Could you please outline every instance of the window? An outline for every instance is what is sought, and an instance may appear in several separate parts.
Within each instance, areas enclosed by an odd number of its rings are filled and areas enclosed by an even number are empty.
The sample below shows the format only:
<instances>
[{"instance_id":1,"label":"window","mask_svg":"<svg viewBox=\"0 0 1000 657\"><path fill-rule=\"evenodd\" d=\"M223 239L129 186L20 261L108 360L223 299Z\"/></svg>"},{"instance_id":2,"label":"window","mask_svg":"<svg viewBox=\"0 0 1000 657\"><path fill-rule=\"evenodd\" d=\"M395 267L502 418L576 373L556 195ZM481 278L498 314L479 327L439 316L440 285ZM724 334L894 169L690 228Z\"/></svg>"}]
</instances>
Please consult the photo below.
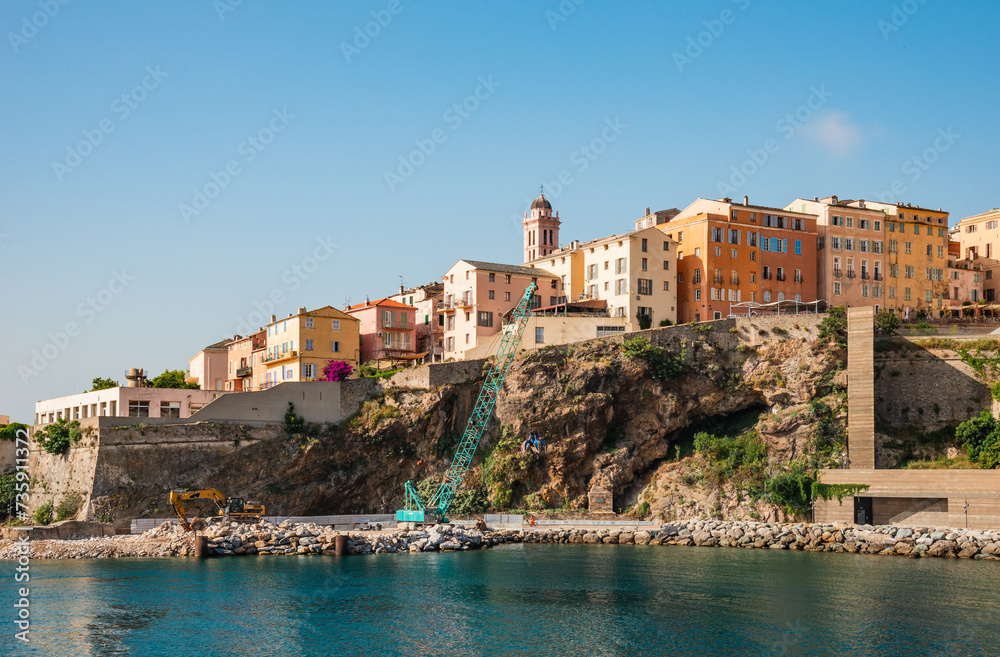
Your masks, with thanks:
<instances>
[{"instance_id":1,"label":"window","mask_svg":"<svg viewBox=\"0 0 1000 657\"><path fill-rule=\"evenodd\" d=\"M669 291L669 281L664 281L663 288L664 291Z\"/></svg>"},{"instance_id":2,"label":"window","mask_svg":"<svg viewBox=\"0 0 1000 657\"><path fill-rule=\"evenodd\" d=\"M314 364L304 363L302 366L302 379L309 379L316 378L318 369L318 365Z\"/></svg>"},{"instance_id":3,"label":"window","mask_svg":"<svg viewBox=\"0 0 1000 657\"><path fill-rule=\"evenodd\" d=\"M669 251L669 242L667 241L663 241L663 247L662 247L664 251Z\"/></svg>"},{"instance_id":4,"label":"window","mask_svg":"<svg viewBox=\"0 0 1000 657\"><path fill-rule=\"evenodd\" d=\"M905 253L907 254L911 254L912 247L912 243L910 241L906 241L905 244Z\"/></svg>"},{"instance_id":5,"label":"window","mask_svg":"<svg viewBox=\"0 0 1000 657\"><path fill-rule=\"evenodd\" d=\"M638 279L638 295L651 295L653 291L652 279Z\"/></svg>"},{"instance_id":6,"label":"window","mask_svg":"<svg viewBox=\"0 0 1000 657\"><path fill-rule=\"evenodd\" d=\"M932 300L932 293L929 289L925 291L925 301L929 304Z\"/></svg>"},{"instance_id":7,"label":"window","mask_svg":"<svg viewBox=\"0 0 1000 657\"><path fill-rule=\"evenodd\" d=\"M509 274L505 275L505 282L506 284L510 284L511 282L511 276L512 275Z\"/></svg>"},{"instance_id":8,"label":"window","mask_svg":"<svg viewBox=\"0 0 1000 657\"><path fill-rule=\"evenodd\" d=\"M927 244L926 247L926 255L928 256L932 256L933 254L933 248L931 244Z\"/></svg>"},{"instance_id":9,"label":"window","mask_svg":"<svg viewBox=\"0 0 1000 657\"><path fill-rule=\"evenodd\" d=\"M747 234L747 245L751 247L757 247L757 233L748 231Z\"/></svg>"},{"instance_id":10,"label":"window","mask_svg":"<svg viewBox=\"0 0 1000 657\"><path fill-rule=\"evenodd\" d=\"M701 253L700 251L700 247L696 247L694 250L694 256L696 257L700 257Z\"/></svg>"},{"instance_id":11,"label":"window","mask_svg":"<svg viewBox=\"0 0 1000 657\"><path fill-rule=\"evenodd\" d=\"M477 325L481 327L493 327L493 313L485 311L479 311L477 314Z\"/></svg>"},{"instance_id":12,"label":"window","mask_svg":"<svg viewBox=\"0 0 1000 657\"><path fill-rule=\"evenodd\" d=\"M894 239L890 239L889 242L889 252L892 253L896 253L897 251L897 241Z\"/></svg>"},{"instance_id":13,"label":"window","mask_svg":"<svg viewBox=\"0 0 1000 657\"><path fill-rule=\"evenodd\" d=\"M796 256L797 255L801 255L802 253L801 245L801 241L799 240L795 240L794 247Z\"/></svg>"},{"instance_id":14,"label":"window","mask_svg":"<svg viewBox=\"0 0 1000 657\"><path fill-rule=\"evenodd\" d=\"M335 331L339 331L341 330L340 321L339 319L336 319L332 320L332 330Z\"/></svg>"},{"instance_id":15,"label":"window","mask_svg":"<svg viewBox=\"0 0 1000 657\"><path fill-rule=\"evenodd\" d=\"M841 250L841 238L834 235L831 239L831 248L835 250Z\"/></svg>"},{"instance_id":16,"label":"window","mask_svg":"<svg viewBox=\"0 0 1000 657\"><path fill-rule=\"evenodd\" d=\"M875 253L883 253L883 241L872 241L872 251Z\"/></svg>"},{"instance_id":17,"label":"window","mask_svg":"<svg viewBox=\"0 0 1000 657\"><path fill-rule=\"evenodd\" d=\"M495 282L495 273L489 273L488 276L488 281L492 283Z\"/></svg>"},{"instance_id":18,"label":"window","mask_svg":"<svg viewBox=\"0 0 1000 657\"><path fill-rule=\"evenodd\" d=\"M933 234L933 229L931 226L927 226L927 234L928 236L932 236Z\"/></svg>"},{"instance_id":19,"label":"window","mask_svg":"<svg viewBox=\"0 0 1000 657\"><path fill-rule=\"evenodd\" d=\"M723 242L723 229L720 227L711 227L711 241L716 242Z\"/></svg>"},{"instance_id":20,"label":"window","mask_svg":"<svg viewBox=\"0 0 1000 657\"><path fill-rule=\"evenodd\" d=\"M701 289L696 287L694 297L696 301L700 301L701 299Z\"/></svg>"},{"instance_id":21,"label":"window","mask_svg":"<svg viewBox=\"0 0 1000 657\"><path fill-rule=\"evenodd\" d=\"M888 298L893 299L895 298L895 286L891 286L887 288L888 294Z\"/></svg>"},{"instance_id":22,"label":"window","mask_svg":"<svg viewBox=\"0 0 1000 657\"><path fill-rule=\"evenodd\" d=\"M904 269L904 276L907 278L914 278L914 266L908 265L906 265Z\"/></svg>"},{"instance_id":23,"label":"window","mask_svg":"<svg viewBox=\"0 0 1000 657\"><path fill-rule=\"evenodd\" d=\"M843 217L839 216L833 216L832 219L832 224L835 226L843 226L844 222Z\"/></svg>"},{"instance_id":24,"label":"window","mask_svg":"<svg viewBox=\"0 0 1000 657\"><path fill-rule=\"evenodd\" d=\"M622 274L627 273L627 258L619 258L615 260L615 274Z\"/></svg>"},{"instance_id":25,"label":"window","mask_svg":"<svg viewBox=\"0 0 1000 657\"><path fill-rule=\"evenodd\" d=\"M683 242L683 231L679 231L681 232L678 232L678 242Z\"/></svg>"},{"instance_id":26,"label":"window","mask_svg":"<svg viewBox=\"0 0 1000 657\"><path fill-rule=\"evenodd\" d=\"M881 220L874 220L873 225L873 229L878 232L882 231L881 224Z\"/></svg>"},{"instance_id":27,"label":"window","mask_svg":"<svg viewBox=\"0 0 1000 657\"><path fill-rule=\"evenodd\" d=\"M693 270L693 274L692 279L693 284L699 284L701 281L701 277L700 268Z\"/></svg>"},{"instance_id":28,"label":"window","mask_svg":"<svg viewBox=\"0 0 1000 657\"><path fill-rule=\"evenodd\" d=\"M907 287L905 288L904 289L904 299L908 301L911 300L911 288Z\"/></svg>"},{"instance_id":29,"label":"window","mask_svg":"<svg viewBox=\"0 0 1000 657\"><path fill-rule=\"evenodd\" d=\"M771 294L769 290L765 290L763 294L763 299L765 303L769 303L771 300Z\"/></svg>"},{"instance_id":30,"label":"window","mask_svg":"<svg viewBox=\"0 0 1000 657\"><path fill-rule=\"evenodd\" d=\"M642 238L641 241L641 251L643 252L647 252L648 250L648 241L646 238Z\"/></svg>"},{"instance_id":31,"label":"window","mask_svg":"<svg viewBox=\"0 0 1000 657\"><path fill-rule=\"evenodd\" d=\"M913 227L913 233L917 235L919 235L919 226L915 224ZM915 219L917 218L915 217L914 217Z\"/></svg>"},{"instance_id":32,"label":"window","mask_svg":"<svg viewBox=\"0 0 1000 657\"><path fill-rule=\"evenodd\" d=\"M306 317L308 318L305 318L305 328L309 329L313 329L314 327L314 318L310 317Z\"/></svg>"},{"instance_id":33,"label":"window","mask_svg":"<svg viewBox=\"0 0 1000 657\"><path fill-rule=\"evenodd\" d=\"M842 294L841 287L841 282L837 281L836 280L833 284L833 293L835 296L839 296Z\"/></svg>"},{"instance_id":34,"label":"window","mask_svg":"<svg viewBox=\"0 0 1000 657\"><path fill-rule=\"evenodd\" d=\"M858 225L859 229L866 230L869 228L869 222L868 220L863 218L859 218Z\"/></svg>"},{"instance_id":35,"label":"window","mask_svg":"<svg viewBox=\"0 0 1000 657\"><path fill-rule=\"evenodd\" d=\"M505 301L510 301L511 299L511 294L509 291L504 293L505 299Z\"/></svg>"},{"instance_id":36,"label":"window","mask_svg":"<svg viewBox=\"0 0 1000 657\"><path fill-rule=\"evenodd\" d=\"M627 279L616 279L615 284L615 295L622 295L628 293L627 286Z\"/></svg>"},{"instance_id":37,"label":"window","mask_svg":"<svg viewBox=\"0 0 1000 657\"><path fill-rule=\"evenodd\" d=\"M735 249L731 249L731 258L736 259L738 256L737 249L733 248Z\"/></svg>"},{"instance_id":38,"label":"window","mask_svg":"<svg viewBox=\"0 0 1000 657\"><path fill-rule=\"evenodd\" d=\"M306 339L305 342L305 350L308 351L312 351L313 349L313 340L311 339Z\"/></svg>"},{"instance_id":39,"label":"window","mask_svg":"<svg viewBox=\"0 0 1000 657\"><path fill-rule=\"evenodd\" d=\"M129 411L128 413L129 417L149 417L149 400L129 400Z\"/></svg>"},{"instance_id":40,"label":"window","mask_svg":"<svg viewBox=\"0 0 1000 657\"><path fill-rule=\"evenodd\" d=\"M714 253L716 257L722 256L721 255L721 247L715 247Z\"/></svg>"},{"instance_id":41,"label":"window","mask_svg":"<svg viewBox=\"0 0 1000 657\"><path fill-rule=\"evenodd\" d=\"M731 244L740 245L740 230L736 229L729 229L729 243Z\"/></svg>"},{"instance_id":42,"label":"window","mask_svg":"<svg viewBox=\"0 0 1000 657\"><path fill-rule=\"evenodd\" d=\"M853 227L853 218L851 217L847 217L846 220L846 226L849 228Z\"/></svg>"},{"instance_id":43,"label":"window","mask_svg":"<svg viewBox=\"0 0 1000 657\"><path fill-rule=\"evenodd\" d=\"M845 249L849 251L853 251L854 249L854 239L852 238L845 238Z\"/></svg>"},{"instance_id":44,"label":"window","mask_svg":"<svg viewBox=\"0 0 1000 657\"><path fill-rule=\"evenodd\" d=\"M596 330L598 338L605 337L616 334L622 333L625 331L625 327L621 326L598 326Z\"/></svg>"},{"instance_id":45,"label":"window","mask_svg":"<svg viewBox=\"0 0 1000 657\"><path fill-rule=\"evenodd\" d=\"M488 293L488 298L491 300L495 299L495 291L493 290L489 290Z\"/></svg>"},{"instance_id":46,"label":"window","mask_svg":"<svg viewBox=\"0 0 1000 657\"><path fill-rule=\"evenodd\" d=\"M869 240L859 240L858 245L859 251L867 253L869 250Z\"/></svg>"},{"instance_id":47,"label":"window","mask_svg":"<svg viewBox=\"0 0 1000 657\"><path fill-rule=\"evenodd\" d=\"M332 352L337 353L341 352L340 351L340 342L338 341L333 341L331 344L331 348Z\"/></svg>"},{"instance_id":48,"label":"window","mask_svg":"<svg viewBox=\"0 0 1000 657\"><path fill-rule=\"evenodd\" d=\"M160 401L160 417L173 418L180 418L180 410L181 402Z\"/></svg>"},{"instance_id":49,"label":"window","mask_svg":"<svg viewBox=\"0 0 1000 657\"><path fill-rule=\"evenodd\" d=\"M663 266L663 270L669 270L669 261L665 260L664 259Z\"/></svg>"},{"instance_id":50,"label":"window","mask_svg":"<svg viewBox=\"0 0 1000 657\"><path fill-rule=\"evenodd\" d=\"M755 251L751 251L750 254L750 260L755 262L756 260L756 253Z\"/></svg>"},{"instance_id":51,"label":"window","mask_svg":"<svg viewBox=\"0 0 1000 657\"><path fill-rule=\"evenodd\" d=\"M544 344L544 327L535 327L535 344Z\"/></svg>"},{"instance_id":52,"label":"window","mask_svg":"<svg viewBox=\"0 0 1000 657\"><path fill-rule=\"evenodd\" d=\"M641 270L645 272L646 271L648 271L648 259L646 258L642 258L641 263Z\"/></svg>"}]
</instances>

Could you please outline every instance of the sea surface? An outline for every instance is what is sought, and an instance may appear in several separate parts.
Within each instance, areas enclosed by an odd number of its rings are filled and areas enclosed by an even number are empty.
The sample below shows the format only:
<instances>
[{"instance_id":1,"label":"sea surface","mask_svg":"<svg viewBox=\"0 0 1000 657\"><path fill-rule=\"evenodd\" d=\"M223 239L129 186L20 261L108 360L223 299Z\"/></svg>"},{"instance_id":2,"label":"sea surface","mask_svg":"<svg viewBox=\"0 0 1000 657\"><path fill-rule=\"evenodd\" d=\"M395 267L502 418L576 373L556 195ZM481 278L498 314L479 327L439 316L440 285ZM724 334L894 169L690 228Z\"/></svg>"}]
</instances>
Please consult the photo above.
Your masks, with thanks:
<instances>
[{"instance_id":1,"label":"sea surface","mask_svg":"<svg viewBox=\"0 0 1000 657\"><path fill-rule=\"evenodd\" d=\"M24 647L13 640L13 565L0 565L9 584L2 594L10 621L4 621L0 653L70 656L389 655L714 655L959 656L1000 654L1000 563L777 551L646 546L516 545L475 552L356 556L273 557L75 560L31 563L31 643Z\"/></svg>"}]
</instances>

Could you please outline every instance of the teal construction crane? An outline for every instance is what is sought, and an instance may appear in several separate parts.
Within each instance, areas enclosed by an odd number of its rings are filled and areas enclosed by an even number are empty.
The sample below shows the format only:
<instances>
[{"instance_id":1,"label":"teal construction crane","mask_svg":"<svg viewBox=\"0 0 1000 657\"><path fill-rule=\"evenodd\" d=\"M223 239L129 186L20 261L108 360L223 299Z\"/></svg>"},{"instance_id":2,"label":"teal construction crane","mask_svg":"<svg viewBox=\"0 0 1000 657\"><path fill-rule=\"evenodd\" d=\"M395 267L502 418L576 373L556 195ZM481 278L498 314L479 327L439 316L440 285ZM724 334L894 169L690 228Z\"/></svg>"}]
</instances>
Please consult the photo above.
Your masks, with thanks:
<instances>
[{"instance_id":1,"label":"teal construction crane","mask_svg":"<svg viewBox=\"0 0 1000 657\"><path fill-rule=\"evenodd\" d=\"M397 521L430 524L447 521L446 514L463 482L482 437L509 369L513 361L531 310L531 301L537 288L533 281L525 290L519 302L512 312L509 322L502 328L502 338L493 363L488 371L474 409L471 414L451 465L444 477L443 482L429 501L422 500L411 480L405 484L405 508L396 512Z\"/></svg>"}]
</instances>

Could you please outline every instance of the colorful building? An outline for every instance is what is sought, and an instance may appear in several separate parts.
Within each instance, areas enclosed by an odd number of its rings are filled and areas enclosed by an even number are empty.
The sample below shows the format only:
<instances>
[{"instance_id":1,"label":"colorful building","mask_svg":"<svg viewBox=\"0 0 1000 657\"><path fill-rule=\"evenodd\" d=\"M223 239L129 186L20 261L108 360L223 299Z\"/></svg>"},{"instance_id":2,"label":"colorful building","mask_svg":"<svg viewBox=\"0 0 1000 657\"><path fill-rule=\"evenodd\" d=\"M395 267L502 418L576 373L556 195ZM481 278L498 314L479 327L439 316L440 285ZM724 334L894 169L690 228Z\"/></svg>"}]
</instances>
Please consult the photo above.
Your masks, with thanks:
<instances>
[{"instance_id":1,"label":"colorful building","mask_svg":"<svg viewBox=\"0 0 1000 657\"><path fill-rule=\"evenodd\" d=\"M850 206L861 209L874 209L884 212L885 253L886 273L884 307L892 310L904 318L915 318L920 315L939 317L944 315L950 308L948 284L946 279L948 262L948 212L918 207L910 204L888 204L879 202L859 200L847 202Z\"/></svg>"},{"instance_id":2,"label":"colorful building","mask_svg":"<svg viewBox=\"0 0 1000 657\"><path fill-rule=\"evenodd\" d=\"M317 379L328 361L332 360L345 361L357 369L360 363L359 319L329 305L310 311L303 307L286 318L279 320L273 315L271 323L266 326L266 351L264 357L264 382L260 389L267 388L285 381L308 381Z\"/></svg>"},{"instance_id":3,"label":"colorful building","mask_svg":"<svg viewBox=\"0 0 1000 657\"><path fill-rule=\"evenodd\" d=\"M460 259L443 277L444 288L440 311L444 318L444 359L463 359L466 351L495 336L502 328L503 316L514 308L529 285L534 281L538 287L533 300L533 307L557 304L562 293L559 280L555 275L538 268Z\"/></svg>"},{"instance_id":4,"label":"colorful building","mask_svg":"<svg viewBox=\"0 0 1000 657\"><path fill-rule=\"evenodd\" d=\"M1000 220L1000 209L995 208L986 212L962 219L954 228L954 236L959 242L958 247L959 259L979 263L983 268L985 301L990 302L1000 301L1000 278L996 274L996 270L1000 263L1000 229L997 224Z\"/></svg>"},{"instance_id":5,"label":"colorful building","mask_svg":"<svg viewBox=\"0 0 1000 657\"><path fill-rule=\"evenodd\" d=\"M775 304L779 302L812 302L817 300L817 240L816 215L771 207L750 205L745 196L742 204L725 197L716 201L700 198L657 229L677 243L677 316L679 322L704 321L746 312L748 304Z\"/></svg>"},{"instance_id":6,"label":"colorful building","mask_svg":"<svg viewBox=\"0 0 1000 657\"><path fill-rule=\"evenodd\" d=\"M228 378L228 348L234 339L226 339L205 347L189 360L189 367L185 382L198 384L202 390L215 390L220 391L226 389L226 382Z\"/></svg>"},{"instance_id":7,"label":"colorful building","mask_svg":"<svg viewBox=\"0 0 1000 657\"><path fill-rule=\"evenodd\" d=\"M958 260L948 259L947 277L949 308L953 313L971 316L976 315L976 309L967 307L976 305L984 299L985 272L983 263L970 260Z\"/></svg>"},{"instance_id":8,"label":"colorful building","mask_svg":"<svg viewBox=\"0 0 1000 657\"><path fill-rule=\"evenodd\" d=\"M261 329L252 335L235 337L228 348L228 364L226 390L247 392L259 389L264 382L265 376L264 358L266 353L267 342L265 329Z\"/></svg>"},{"instance_id":9,"label":"colorful building","mask_svg":"<svg viewBox=\"0 0 1000 657\"><path fill-rule=\"evenodd\" d=\"M650 315L653 326L662 321L677 322L677 288L675 282L677 251L677 243L665 235L655 226L582 243L576 241L527 264L556 276L559 280L562 293L541 302L551 307L560 303L594 300L604 301L609 316L625 319L627 330L638 330L638 315Z\"/></svg>"},{"instance_id":10,"label":"colorful building","mask_svg":"<svg viewBox=\"0 0 1000 657\"><path fill-rule=\"evenodd\" d=\"M416 308L415 348L418 353L427 352L427 359L431 362L439 362L443 360L444 332L444 316L439 313L439 305L443 298L444 284L440 282L433 282L428 284L409 289L401 288L400 293L389 298L395 301Z\"/></svg>"},{"instance_id":11,"label":"colorful building","mask_svg":"<svg viewBox=\"0 0 1000 657\"><path fill-rule=\"evenodd\" d=\"M360 345L361 363L384 361L394 363L400 361L412 361L423 356L416 351L416 308L388 298L384 298L348 307L345 312L359 320Z\"/></svg>"},{"instance_id":12,"label":"colorful building","mask_svg":"<svg viewBox=\"0 0 1000 657\"><path fill-rule=\"evenodd\" d=\"M885 266L885 214L880 210L851 206L849 200L840 200L836 195L820 199L815 197L811 200L796 198L786 209L817 216L817 296L831 305L858 306L873 306L877 311L884 306Z\"/></svg>"}]
</instances>

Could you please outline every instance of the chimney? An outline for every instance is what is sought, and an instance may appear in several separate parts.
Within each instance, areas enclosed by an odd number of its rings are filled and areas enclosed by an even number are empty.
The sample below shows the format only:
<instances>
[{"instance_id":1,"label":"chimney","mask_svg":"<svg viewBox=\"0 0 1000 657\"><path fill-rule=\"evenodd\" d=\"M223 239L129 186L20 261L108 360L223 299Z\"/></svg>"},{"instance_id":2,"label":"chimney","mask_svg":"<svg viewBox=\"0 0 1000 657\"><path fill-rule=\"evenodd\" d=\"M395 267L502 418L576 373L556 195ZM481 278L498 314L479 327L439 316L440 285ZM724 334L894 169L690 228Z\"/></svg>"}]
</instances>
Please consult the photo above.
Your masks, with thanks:
<instances>
[{"instance_id":1,"label":"chimney","mask_svg":"<svg viewBox=\"0 0 1000 657\"><path fill-rule=\"evenodd\" d=\"M401 284L399 287L399 294L403 294L405 290L404 286Z\"/></svg>"},{"instance_id":2,"label":"chimney","mask_svg":"<svg viewBox=\"0 0 1000 657\"><path fill-rule=\"evenodd\" d=\"M819 197L818 196L814 196L814 202L818 202L819 201Z\"/></svg>"},{"instance_id":3,"label":"chimney","mask_svg":"<svg viewBox=\"0 0 1000 657\"><path fill-rule=\"evenodd\" d=\"M276 316L277 315L273 314L271 316L271 321L272 323L276 321Z\"/></svg>"},{"instance_id":4,"label":"chimney","mask_svg":"<svg viewBox=\"0 0 1000 657\"><path fill-rule=\"evenodd\" d=\"M838 204L838 196L834 195L832 196L831 197L833 206Z\"/></svg>"},{"instance_id":5,"label":"chimney","mask_svg":"<svg viewBox=\"0 0 1000 657\"><path fill-rule=\"evenodd\" d=\"M645 217L646 216L650 215L650 207L646 207L645 213Z\"/></svg>"},{"instance_id":6,"label":"chimney","mask_svg":"<svg viewBox=\"0 0 1000 657\"><path fill-rule=\"evenodd\" d=\"M305 314L307 311L306 307L302 307L298 308L297 314L302 315L300 314Z\"/></svg>"},{"instance_id":7,"label":"chimney","mask_svg":"<svg viewBox=\"0 0 1000 657\"><path fill-rule=\"evenodd\" d=\"M745 195L743 201L743 205L746 206L749 204L748 201L748 196Z\"/></svg>"}]
</instances>

